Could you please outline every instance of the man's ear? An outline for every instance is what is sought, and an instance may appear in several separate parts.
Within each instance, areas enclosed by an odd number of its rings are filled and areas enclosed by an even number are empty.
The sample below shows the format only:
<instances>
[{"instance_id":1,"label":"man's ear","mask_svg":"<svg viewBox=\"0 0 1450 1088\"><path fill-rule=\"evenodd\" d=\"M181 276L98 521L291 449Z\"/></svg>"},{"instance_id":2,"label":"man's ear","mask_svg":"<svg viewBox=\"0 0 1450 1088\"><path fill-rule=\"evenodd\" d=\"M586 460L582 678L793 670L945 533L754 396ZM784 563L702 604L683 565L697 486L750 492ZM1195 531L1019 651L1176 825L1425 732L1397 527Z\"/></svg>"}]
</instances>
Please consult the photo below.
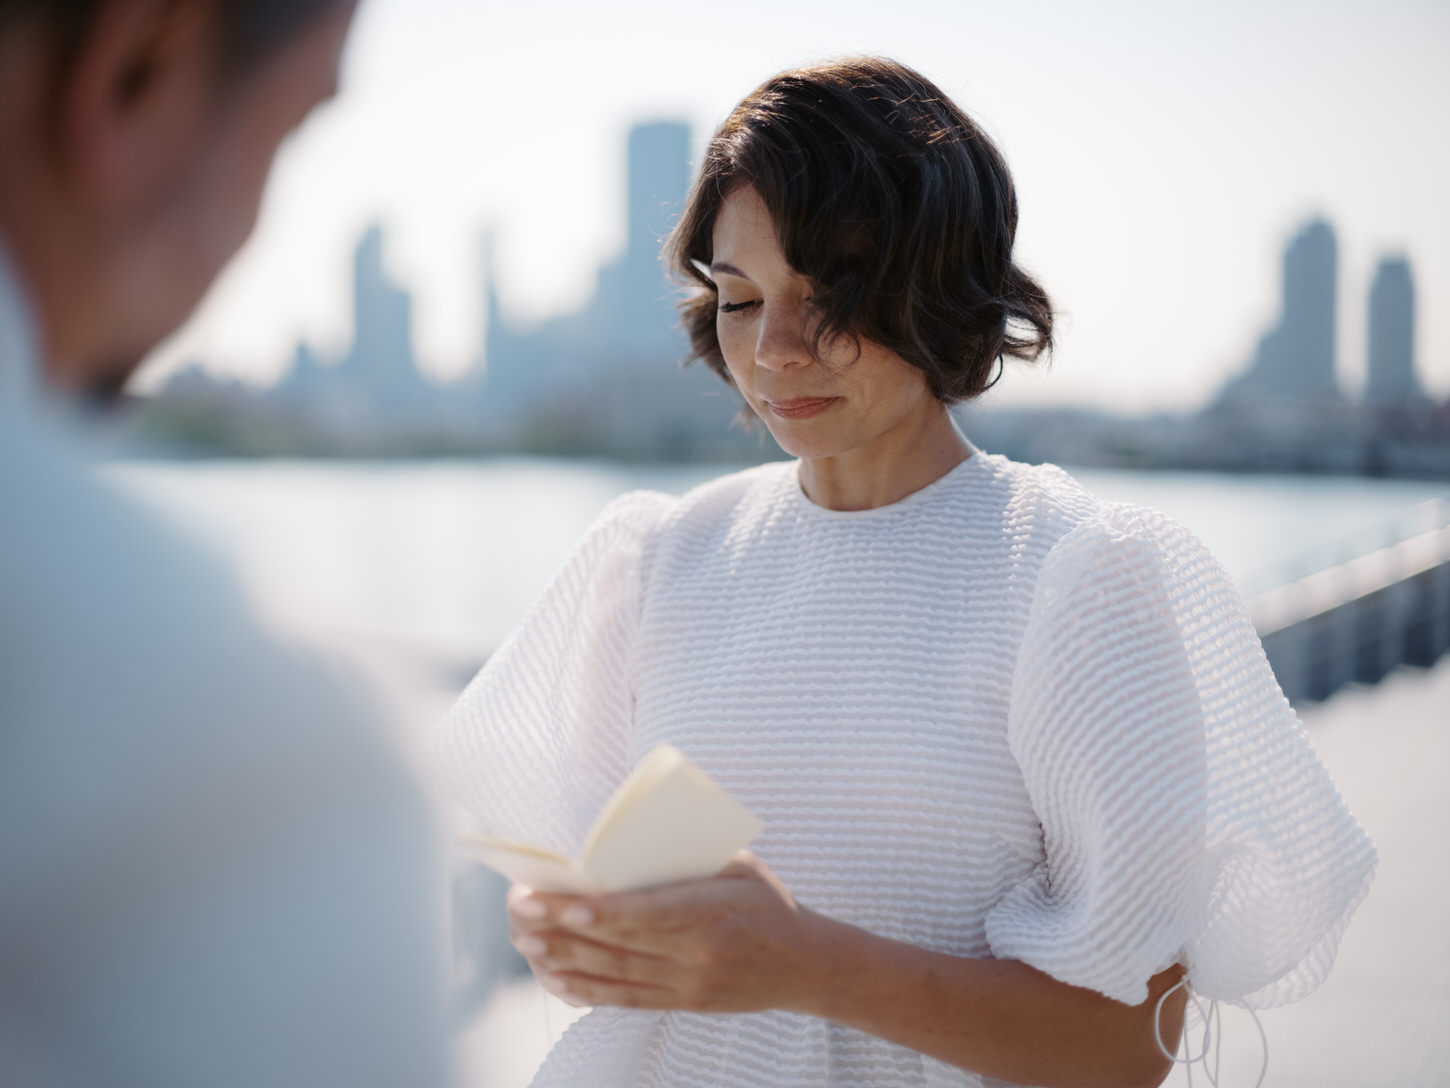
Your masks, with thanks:
<instances>
[{"instance_id":1,"label":"man's ear","mask_svg":"<svg viewBox=\"0 0 1450 1088\"><path fill-rule=\"evenodd\" d=\"M204 0L103 0L95 18L79 42L58 87L59 152L62 177L84 204L105 217L143 213L167 197L177 174L204 133L217 86L214 5Z\"/></svg>"}]
</instances>

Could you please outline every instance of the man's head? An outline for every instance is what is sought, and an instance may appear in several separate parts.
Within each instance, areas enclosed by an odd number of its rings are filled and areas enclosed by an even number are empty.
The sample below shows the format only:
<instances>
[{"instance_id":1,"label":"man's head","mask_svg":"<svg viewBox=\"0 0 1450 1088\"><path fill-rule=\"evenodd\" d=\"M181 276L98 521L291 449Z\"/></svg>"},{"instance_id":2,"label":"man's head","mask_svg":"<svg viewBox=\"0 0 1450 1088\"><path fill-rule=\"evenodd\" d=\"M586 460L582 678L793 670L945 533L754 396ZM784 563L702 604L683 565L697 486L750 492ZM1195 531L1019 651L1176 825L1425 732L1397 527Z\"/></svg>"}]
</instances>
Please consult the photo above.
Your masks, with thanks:
<instances>
[{"instance_id":1,"label":"man's head","mask_svg":"<svg viewBox=\"0 0 1450 1088\"><path fill-rule=\"evenodd\" d=\"M98 393L119 388L148 351L183 321L251 231L272 159L283 138L335 90L340 56L354 0L0 0L0 241L16 264L37 310L49 381L59 386Z\"/></svg>"}]
</instances>

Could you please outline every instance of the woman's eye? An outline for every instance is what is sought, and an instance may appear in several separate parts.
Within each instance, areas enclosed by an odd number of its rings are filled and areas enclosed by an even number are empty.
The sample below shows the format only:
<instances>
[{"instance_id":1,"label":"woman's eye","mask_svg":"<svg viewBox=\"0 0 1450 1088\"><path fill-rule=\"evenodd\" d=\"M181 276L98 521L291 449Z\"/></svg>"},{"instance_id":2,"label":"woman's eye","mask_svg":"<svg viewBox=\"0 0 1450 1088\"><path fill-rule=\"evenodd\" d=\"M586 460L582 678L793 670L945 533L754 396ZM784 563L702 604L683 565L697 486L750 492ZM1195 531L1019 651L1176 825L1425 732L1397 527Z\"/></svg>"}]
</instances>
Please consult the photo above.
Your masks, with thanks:
<instances>
[{"instance_id":1,"label":"woman's eye","mask_svg":"<svg viewBox=\"0 0 1450 1088\"><path fill-rule=\"evenodd\" d=\"M757 305L759 300L736 303L721 302L719 306L719 312L728 314L744 311Z\"/></svg>"}]
</instances>

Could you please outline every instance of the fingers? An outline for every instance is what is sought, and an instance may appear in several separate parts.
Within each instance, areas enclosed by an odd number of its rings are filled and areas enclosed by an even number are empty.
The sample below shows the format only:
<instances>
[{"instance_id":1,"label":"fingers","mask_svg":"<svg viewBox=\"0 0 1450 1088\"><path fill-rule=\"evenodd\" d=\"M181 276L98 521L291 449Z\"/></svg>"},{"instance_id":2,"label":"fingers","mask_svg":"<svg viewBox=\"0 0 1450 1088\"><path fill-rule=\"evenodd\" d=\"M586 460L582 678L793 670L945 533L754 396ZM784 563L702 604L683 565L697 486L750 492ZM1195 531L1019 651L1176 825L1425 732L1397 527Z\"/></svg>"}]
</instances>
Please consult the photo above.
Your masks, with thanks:
<instances>
[{"instance_id":1,"label":"fingers","mask_svg":"<svg viewBox=\"0 0 1450 1088\"><path fill-rule=\"evenodd\" d=\"M516 886L508 896L511 938L545 988L571 1004L725 1011L766 1007L769 977L798 935L799 910L780 881L754 856L744 853L714 877L631 892L586 896L551 894Z\"/></svg>"},{"instance_id":2,"label":"fingers","mask_svg":"<svg viewBox=\"0 0 1450 1088\"><path fill-rule=\"evenodd\" d=\"M521 884L515 884L510 887L506 900L511 938L520 935L555 928L561 924L561 917L569 908L582 902L583 897L538 891Z\"/></svg>"},{"instance_id":3,"label":"fingers","mask_svg":"<svg viewBox=\"0 0 1450 1088\"><path fill-rule=\"evenodd\" d=\"M539 979L541 985L545 990L565 1003L576 1008L589 1007L592 1003L573 994L559 981L547 976Z\"/></svg>"},{"instance_id":4,"label":"fingers","mask_svg":"<svg viewBox=\"0 0 1450 1088\"><path fill-rule=\"evenodd\" d=\"M644 952L657 952L668 945L670 936L698 918L699 909L713 901L709 890L691 887L704 881L682 883L643 891L586 897L538 892L516 885L507 898L511 938L562 930L583 934L605 943L621 945Z\"/></svg>"},{"instance_id":5,"label":"fingers","mask_svg":"<svg viewBox=\"0 0 1450 1088\"><path fill-rule=\"evenodd\" d=\"M568 1003L576 1005L607 1005L629 1008L652 1009L679 1009L688 1007L673 990L663 987L637 983L631 983L571 973L559 973L548 976L545 986Z\"/></svg>"},{"instance_id":6,"label":"fingers","mask_svg":"<svg viewBox=\"0 0 1450 1088\"><path fill-rule=\"evenodd\" d=\"M619 936L644 930L666 930L678 927L680 916L698 897L690 883L594 897L559 915L561 922L586 933Z\"/></svg>"},{"instance_id":7,"label":"fingers","mask_svg":"<svg viewBox=\"0 0 1450 1088\"><path fill-rule=\"evenodd\" d=\"M510 916L522 926L528 927L550 922L570 905L580 902L583 897L558 893L540 891L521 884L513 884L506 898L506 903Z\"/></svg>"},{"instance_id":8,"label":"fingers","mask_svg":"<svg viewBox=\"0 0 1450 1088\"><path fill-rule=\"evenodd\" d=\"M663 958L589 940L561 929L522 936L515 944L541 975L561 972L585 974L601 978L669 987L676 973L671 963Z\"/></svg>"},{"instance_id":9,"label":"fingers","mask_svg":"<svg viewBox=\"0 0 1450 1088\"><path fill-rule=\"evenodd\" d=\"M550 976L560 972L581 973L605 979L656 983L667 966L661 958L646 951L627 948L587 938L561 924L565 918L577 924L582 921L581 909L592 918L594 911L578 896L538 892L517 883L510 890L506 899L510 923L510 941L528 962L532 971L548 989L567 1000L556 979L551 985Z\"/></svg>"},{"instance_id":10,"label":"fingers","mask_svg":"<svg viewBox=\"0 0 1450 1088\"><path fill-rule=\"evenodd\" d=\"M764 868L763 863L759 861L752 852L746 849L740 849L718 874L722 877L759 877Z\"/></svg>"},{"instance_id":11,"label":"fingers","mask_svg":"<svg viewBox=\"0 0 1450 1088\"><path fill-rule=\"evenodd\" d=\"M769 870L748 851L742 851L715 877L680 882L642 890L589 896L579 896L539 892L517 886L509 895L510 936L568 931L602 944L658 956L674 955L685 938L734 928L747 908L778 899L791 904L789 894Z\"/></svg>"}]
</instances>

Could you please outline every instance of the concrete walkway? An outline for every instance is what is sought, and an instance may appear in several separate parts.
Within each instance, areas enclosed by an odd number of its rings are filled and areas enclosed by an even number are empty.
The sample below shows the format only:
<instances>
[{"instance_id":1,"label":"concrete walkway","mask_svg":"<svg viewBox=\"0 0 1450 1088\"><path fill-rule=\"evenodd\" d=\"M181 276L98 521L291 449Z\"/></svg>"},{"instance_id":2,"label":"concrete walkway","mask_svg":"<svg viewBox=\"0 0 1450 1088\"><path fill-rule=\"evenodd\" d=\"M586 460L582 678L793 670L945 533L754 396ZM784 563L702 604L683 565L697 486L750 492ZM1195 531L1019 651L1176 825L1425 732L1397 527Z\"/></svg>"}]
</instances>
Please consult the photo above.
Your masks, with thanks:
<instances>
[{"instance_id":1,"label":"concrete walkway","mask_svg":"<svg viewBox=\"0 0 1450 1088\"><path fill-rule=\"evenodd\" d=\"M1271 1046L1266 1088L1439 1088L1450 1085L1450 868L1450 658L1446 658L1430 671L1402 669L1372 688L1349 688L1302 714L1307 730L1350 806L1376 842L1381 858L1374 886L1346 933L1333 974L1320 990L1298 1004L1260 1014ZM578 1013L525 981L502 988L462 1041L466 1088L522 1088L550 1042ZM1224 1013L1221 1088L1253 1088L1263 1055L1258 1033L1246 1012L1230 1008ZM1181 1068L1165 1082L1178 1088L1190 1082ZM1192 1084L1207 1085L1200 1066L1193 1068Z\"/></svg>"},{"instance_id":2,"label":"concrete walkway","mask_svg":"<svg viewBox=\"0 0 1450 1088\"><path fill-rule=\"evenodd\" d=\"M1271 1047L1265 1085L1271 1088L1439 1088L1450 1085L1450 880L1450 661L1448 657L1429 670L1401 669L1372 688L1349 688L1301 714L1305 726L1346 800L1379 848L1380 864L1373 887L1345 935L1333 973L1321 989L1299 1003L1260 1014ZM1250 1018L1238 1009L1224 1014L1223 1088L1254 1085L1263 1048ZM1167 1083L1177 1086L1189 1083L1181 1069ZM1207 1083L1195 1067L1193 1083Z\"/></svg>"}]
</instances>

